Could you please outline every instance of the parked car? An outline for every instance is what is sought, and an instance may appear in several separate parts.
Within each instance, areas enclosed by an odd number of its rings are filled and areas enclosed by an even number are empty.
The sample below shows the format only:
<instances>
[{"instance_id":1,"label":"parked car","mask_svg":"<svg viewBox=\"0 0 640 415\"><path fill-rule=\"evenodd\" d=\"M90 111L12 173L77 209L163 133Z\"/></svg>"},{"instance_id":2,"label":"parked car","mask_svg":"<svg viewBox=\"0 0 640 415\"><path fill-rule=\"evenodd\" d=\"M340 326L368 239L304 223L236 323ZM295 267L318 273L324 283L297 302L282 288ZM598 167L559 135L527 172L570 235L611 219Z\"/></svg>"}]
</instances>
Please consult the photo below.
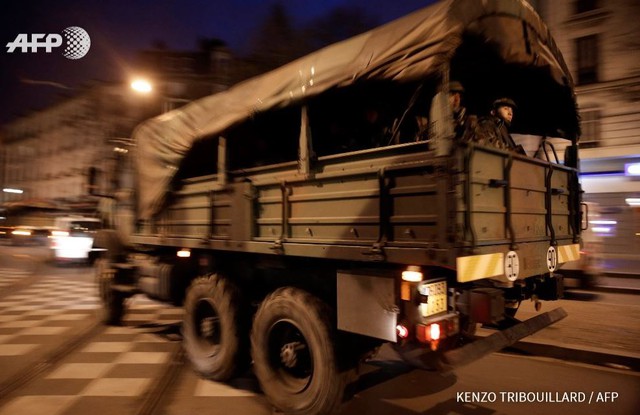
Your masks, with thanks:
<instances>
[{"instance_id":1,"label":"parked car","mask_svg":"<svg viewBox=\"0 0 640 415\"><path fill-rule=\"evenodd\" d=\"M84 217L64 217L56 219L54 228L51 233L50 240L50 247L53 259L57 262L92 262L94 258L94 253L93 242L96 231L102 228L101 222L98 218Z\"/></svg>"},{"instance_id":2,"label":"parked car","mask_svg":"<svg viewBox=\"0 0 640 415\"><path fill-rule=\"evenodd\" d=\"M19 226L3 228L4 235L0 235L0 236L5 237L10 240L12 245L19 246L46 246L52 229L48 227L42 227L21 225Z\"/></svg>"},{"instance_id":3,"label":"parked car","mask_svg":"<svg viewBox=\"0 0 640 415\"><path fill-rule=\"evenodd\" d=\"M3 227L0 227L0 241L10 241L13 229L12 227L5 226L1 226Z\"/></svg>"}]
</instances>

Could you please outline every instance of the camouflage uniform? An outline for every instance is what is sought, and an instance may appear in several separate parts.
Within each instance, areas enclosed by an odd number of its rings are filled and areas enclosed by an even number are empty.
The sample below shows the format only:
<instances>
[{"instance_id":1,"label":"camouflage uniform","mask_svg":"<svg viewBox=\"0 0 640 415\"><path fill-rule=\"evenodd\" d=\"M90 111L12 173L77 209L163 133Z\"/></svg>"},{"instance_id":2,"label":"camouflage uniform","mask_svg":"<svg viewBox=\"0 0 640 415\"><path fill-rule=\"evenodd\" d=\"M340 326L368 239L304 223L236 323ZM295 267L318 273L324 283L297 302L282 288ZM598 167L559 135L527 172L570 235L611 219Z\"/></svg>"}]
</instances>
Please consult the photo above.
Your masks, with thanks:
<instances>
[{"instance_id":1,"label":"camouflage uniform","mask_svg":"<svg viewBox=\"0 0 640 415\"><path fill-rule=\"evenodd\" d=\"M509 133L506 122L501 118L496 115L489 115L491 116L481 118L478 122L470 136L469 140L485 146L490 146L505 150L519 151L518 147ZM514 109L516 108L515 102L508 98L501 98L493 102L493 110L495 111L502 106L508 106Z\"/></svg>"},{"instance_id":2,"label":"camouflage uniform","mask_svg":"<svg viewBox=\"0 0 640 415\"><path fill-rule=\"evenodd\" d=\"M466 108L461 105L453 110L454 133L456 138L462 139L473 131L477 122L477 118L472 115L468 116ZM451 94L456 93L460 94L461 98L465 91L461 83L453 80L449 85L449 91Z\"/></svg>"},{"instance_id":3,"label":"camouflage uniform","mask_svg":"<svg viewBox=\"0 0 640 415\"><path fill-rule=\"evenodd\" d=\"M458 111L454 112L453 116L454 118L454 127L455 137L464 141L466 136L467 137L472 135L477 126L478 121L476 115L467 115L465 107L460 107Z\"/></svg>"},{"instance_id":4,"label":"camouflage uniform","mask_svg":"<svg viewBox=\"0 0 640 415\"><path fill-rule=\"evenodd\" d=\"M472 141L482 145L496 147L494 148L513 150L517 149L515 143L509 133L503 120L495 116L480 118L474 132Z\"/></svg>"}]
</instances>

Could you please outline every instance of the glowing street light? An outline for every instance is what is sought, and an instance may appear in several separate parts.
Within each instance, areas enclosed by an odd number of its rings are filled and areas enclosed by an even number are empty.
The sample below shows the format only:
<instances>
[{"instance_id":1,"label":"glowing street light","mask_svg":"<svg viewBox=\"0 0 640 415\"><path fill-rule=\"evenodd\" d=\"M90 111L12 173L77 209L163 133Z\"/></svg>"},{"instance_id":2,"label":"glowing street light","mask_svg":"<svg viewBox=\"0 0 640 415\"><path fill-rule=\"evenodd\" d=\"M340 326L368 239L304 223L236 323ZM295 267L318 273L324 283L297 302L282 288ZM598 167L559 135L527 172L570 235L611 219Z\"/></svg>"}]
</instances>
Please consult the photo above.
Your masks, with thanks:
<instances>
[{"instance_id":1,"label":"glowing street light","mask_svg":"<svg viewBox=\"0 0 640 415\"><path fill-rule=\"evenodd\" d=\"M145 94L150 93L153 89L151 84L149 81L142 79L137 79L131 82L131 88L136 91Z\"/></svg>"},{"instance_id":2,"label":"glowing street light","mask_svg":"<svg viewBox=\"0 0 640 415\"><path fill-rule=\"evenodd\" d=\"M640 206L640 198L626 198L625 201L629 206Z\"/></svg>"},{"instance_id":3,"label":"glowing street light","mask_svg":"<svg viewBox=\"0 0 640 415\"><path fill-rule=\"evenodd\" d=\"M640 163L628 163L626 164L625 165L625 176L632 176L639 177L640 175Z\"/></svg>"},{"instance_id":4,"label":"glowing street light","mask_svg":"<svg viewBox=\"0 0 640 415\"><path fill-rule=\"evenodd\" d=\"M3 192L7 193L22 194L23 192L23 190L21 189L9 188L5 188L4 187Z\"/></svg>"}]
</instances>

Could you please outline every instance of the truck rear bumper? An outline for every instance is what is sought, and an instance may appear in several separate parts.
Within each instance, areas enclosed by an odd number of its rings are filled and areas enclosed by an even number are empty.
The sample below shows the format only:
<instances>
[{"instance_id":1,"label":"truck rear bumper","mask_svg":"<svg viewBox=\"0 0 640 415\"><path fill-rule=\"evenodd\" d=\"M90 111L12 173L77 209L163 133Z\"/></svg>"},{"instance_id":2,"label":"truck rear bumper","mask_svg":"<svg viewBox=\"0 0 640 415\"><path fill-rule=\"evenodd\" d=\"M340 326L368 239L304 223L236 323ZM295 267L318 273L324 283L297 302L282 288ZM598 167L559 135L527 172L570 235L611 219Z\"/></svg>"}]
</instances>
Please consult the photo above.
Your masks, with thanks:
<instances>
[{"instance_id":1,"label":"truck rear bumper","mask_svg":"<svg viewBox=\"0 0 640 415\"><path fill-rule=\"evenodd\" d=\"M436 356L429 350L423 347L418 347L401 352L403 359L408 363L418 368L430 370L437 369L442 372L450 372L458 368L511 345L524 338L566 317L568 313L562 308L557 308L548 312L541 314L510 327L456 349L450 350Z\"/></svg>"}]
</instances>

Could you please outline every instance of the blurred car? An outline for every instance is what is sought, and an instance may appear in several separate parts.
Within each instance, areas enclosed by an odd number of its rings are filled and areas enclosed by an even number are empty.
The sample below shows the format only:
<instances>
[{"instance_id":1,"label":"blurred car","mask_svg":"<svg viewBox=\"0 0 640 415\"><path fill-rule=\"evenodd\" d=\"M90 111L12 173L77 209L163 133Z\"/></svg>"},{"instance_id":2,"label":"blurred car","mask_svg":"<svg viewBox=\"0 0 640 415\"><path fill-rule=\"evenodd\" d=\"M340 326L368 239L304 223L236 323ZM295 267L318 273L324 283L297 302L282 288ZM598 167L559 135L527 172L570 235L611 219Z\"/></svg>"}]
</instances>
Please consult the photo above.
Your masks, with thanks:
<instances>
[{"instance_id":1,"label":"blurred car","mask_svg":"<svg viewBox=\"0 0 640 415\"><path fill-rule=\"evenodd\" d=\"M54 261L59 262L92 262L95 257L95 252L93 245L95 234L102 226L101 222L98 218L84 217L64 217L55 219L55 226L51 233L49 246L51 250Z\"/></svg>"},{"instance_id":2,"label":"blurred car","mask_svg":"<svg viewBox=\"0 0 640 415\"><path fill-rule=\"evenodd\" d=\"M583 224L582 241L580 255L580 259L563 264L560 272L565 278L565 288L593 288L597 279L604 271L603 250L603 238L597 225L602 222L600 207L597 203L586 202L588 215L585 215L585 220L589 222Z\"/></svg>"},{"instance_id":3,"label":"blurred car","mask_svg":"<svg viewBox=\"0 0 640 415\"><path fill-rule=\"evenodd\" d=\"M17 226L13 227L3 228L4 235L0 235L1 237L5 237L10 240L12 245L19 246L42 246L47 244L48 238L50 235L51 229L47 227L25 226Z\"/></svg>"},{"instance_id":4,"label":"blurred car","mask_svg":"<svg viewBox=\"0 0 640 415\"><path fill-rule=\"evenodd\" d=\"M0 228L0 241L10 241L11 237L11 232L13 231L13 227L3 226L1 227Z\"/></svg>"}]
</instances>

